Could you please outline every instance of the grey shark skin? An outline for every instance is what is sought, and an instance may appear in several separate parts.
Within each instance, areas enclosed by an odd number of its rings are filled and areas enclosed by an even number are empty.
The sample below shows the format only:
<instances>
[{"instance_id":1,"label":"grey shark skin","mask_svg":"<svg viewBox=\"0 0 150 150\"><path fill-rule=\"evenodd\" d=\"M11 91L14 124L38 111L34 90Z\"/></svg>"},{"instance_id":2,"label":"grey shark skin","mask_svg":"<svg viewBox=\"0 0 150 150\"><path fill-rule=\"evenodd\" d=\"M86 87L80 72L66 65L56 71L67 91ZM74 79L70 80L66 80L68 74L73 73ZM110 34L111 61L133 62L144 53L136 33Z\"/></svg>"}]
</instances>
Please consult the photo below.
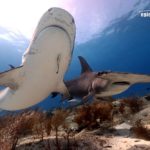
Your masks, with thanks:
<instances>
[{"instance_id":1,"label":"grey shark skin","mask_svg":"<svg viewBox=\"0 0 150 150\"><path fill-rule=\"evenodd\" d=\"M134 84L139 83L146 83L150 82L150 77L149 75L137 74L132 73L116 72L107 71L97 72L93 72L91 68L84 58L80 56L79 57L79 58L82 70L80 76L72 80L66 81L65 84L66 85L71 96L74 97L78 98L87 99L89 96L102 97L112 96L120 93L125 91L126 90L131 86Z\"/></svg>"}]
</instances>

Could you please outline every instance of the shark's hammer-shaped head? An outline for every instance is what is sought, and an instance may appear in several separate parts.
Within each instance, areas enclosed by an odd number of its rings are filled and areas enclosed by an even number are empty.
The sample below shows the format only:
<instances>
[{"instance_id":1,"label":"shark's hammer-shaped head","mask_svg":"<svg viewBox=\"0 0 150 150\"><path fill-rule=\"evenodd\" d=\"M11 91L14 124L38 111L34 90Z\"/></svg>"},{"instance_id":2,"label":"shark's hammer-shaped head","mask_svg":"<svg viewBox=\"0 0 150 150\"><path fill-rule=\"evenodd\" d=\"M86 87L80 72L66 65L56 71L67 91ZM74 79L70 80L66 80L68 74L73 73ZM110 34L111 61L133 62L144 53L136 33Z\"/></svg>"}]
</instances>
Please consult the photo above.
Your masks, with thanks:
<instances>
[{"instance_id":1,"label":"shark's hammer-shaped head","mask_svg":"<svg viewBox=\"0 0 150 150\"><path fill-rule=\"evenodd\" d=\"M118 94L126 90L131 86L134 84L139 83L146 83L150 82L150 77L149 75L137 74L130 73L114 72L99 72L97 78L93 81L92 86L93 84L93 90L95 90L95 91L95 95L101 97L106 96L110 96ZM101 84L102 82L104 85L102 89L98 88ZM96 90L94 89L98 89ZM100 82L101 80L101 83Z\"/></svg>"},{"instance_id":2,"label":"shark's hammer-shaped head","mask_svg":"<svg viewBox=\"0 0 150 150\"><path fill-rule=\"evenodd\" d=\"M150 82L150 77L149 75L137 74L129 73L117 72L107 71L93 72L91 68L87 62L83 57L79 56L79 58L81 66L81 74L79 77L72 80L68 81L65 82L67 86L68 90L69 90L73 97L78 97L83 98L81 95L85 97L91 95L93 95L97 97L103 97L115 95L125 91L126 90L132 85L138 83L146 83Z\"/></svg>"}]
</instances>

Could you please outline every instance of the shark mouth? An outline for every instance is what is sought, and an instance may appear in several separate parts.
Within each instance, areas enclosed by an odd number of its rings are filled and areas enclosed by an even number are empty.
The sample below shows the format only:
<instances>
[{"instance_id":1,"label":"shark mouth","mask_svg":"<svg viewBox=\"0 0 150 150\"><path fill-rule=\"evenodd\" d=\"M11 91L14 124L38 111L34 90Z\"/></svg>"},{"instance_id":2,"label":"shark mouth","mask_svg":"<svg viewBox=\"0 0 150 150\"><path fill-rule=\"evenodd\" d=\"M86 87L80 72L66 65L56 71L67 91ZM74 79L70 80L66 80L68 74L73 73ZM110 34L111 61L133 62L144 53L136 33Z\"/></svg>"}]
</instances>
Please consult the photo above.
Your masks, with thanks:
<instances>
[{"instance_id":1,"label":"shark mouth","mask_svg":"<svg viewBox=\"0 0 150 150\"><path fill-rule=\"evenodd\" d=\"M130 85L130 82L125 81L122 81L118 82L113 82L113 85Z\"/></svg>"}]
</instances>

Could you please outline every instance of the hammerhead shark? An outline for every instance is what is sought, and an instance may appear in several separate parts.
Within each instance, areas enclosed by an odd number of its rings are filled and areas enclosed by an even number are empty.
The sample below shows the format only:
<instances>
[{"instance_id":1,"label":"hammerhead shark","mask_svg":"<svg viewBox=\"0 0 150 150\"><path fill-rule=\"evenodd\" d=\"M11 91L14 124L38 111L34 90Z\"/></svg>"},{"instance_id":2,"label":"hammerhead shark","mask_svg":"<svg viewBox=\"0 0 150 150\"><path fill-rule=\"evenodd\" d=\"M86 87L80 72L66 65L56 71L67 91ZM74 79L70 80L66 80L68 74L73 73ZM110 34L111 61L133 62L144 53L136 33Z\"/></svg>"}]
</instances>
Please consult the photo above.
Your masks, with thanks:
<instances>
[{"instance_id":1,"label":"hammerhead shark","mask_svg":"<svg viewBox=\"0 0 150 150\"><path fill-rule=\"evenodd\" d=\"M106 97L116 95L121 93L128 89L128 88L134 84L139 83L146 83L150 82L150 75L139 74L120 72L104 71L94 72L93 70L87 62L82 56L77 57L79 58L81 66L81 75L78 77L71 80L65 81L65 84L72 98L79 98L85 100L92 96L99 97ZM54 97L58 94L53 92L52 97Z\"/></svg>"}]
</instances>

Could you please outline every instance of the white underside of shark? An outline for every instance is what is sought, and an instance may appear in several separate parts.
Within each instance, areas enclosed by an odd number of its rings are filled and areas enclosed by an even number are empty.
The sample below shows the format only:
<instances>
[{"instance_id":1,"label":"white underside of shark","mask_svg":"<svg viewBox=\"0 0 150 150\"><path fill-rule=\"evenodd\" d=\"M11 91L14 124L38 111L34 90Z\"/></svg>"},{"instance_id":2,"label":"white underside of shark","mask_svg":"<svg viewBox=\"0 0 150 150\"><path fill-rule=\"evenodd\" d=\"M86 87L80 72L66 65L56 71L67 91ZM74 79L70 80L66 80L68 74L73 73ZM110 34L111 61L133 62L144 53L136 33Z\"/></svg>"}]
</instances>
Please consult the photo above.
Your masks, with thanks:
<instances>
[{"instance_id":1,"label":"white underside of shark","mask_svg":"<svg viewBox=\"0 0 150 150\"><path fill-rule=\"evenodd\" d=\"M43 100L47 97L50 93L55 91L64 94L68 94L68 91L63 81L64 75L67 69L71 59L75 36L75 24L73 18L69 13L62 9L58 8L51 8L43 15L36 29L32 40L22 59L22 63L21 67L16 68L2 73L0 73L0 85L7 87L2 91L0 93L0 108L6 110L17 110L27 108L34 105Z\"/></svg>"}]
</instances>

